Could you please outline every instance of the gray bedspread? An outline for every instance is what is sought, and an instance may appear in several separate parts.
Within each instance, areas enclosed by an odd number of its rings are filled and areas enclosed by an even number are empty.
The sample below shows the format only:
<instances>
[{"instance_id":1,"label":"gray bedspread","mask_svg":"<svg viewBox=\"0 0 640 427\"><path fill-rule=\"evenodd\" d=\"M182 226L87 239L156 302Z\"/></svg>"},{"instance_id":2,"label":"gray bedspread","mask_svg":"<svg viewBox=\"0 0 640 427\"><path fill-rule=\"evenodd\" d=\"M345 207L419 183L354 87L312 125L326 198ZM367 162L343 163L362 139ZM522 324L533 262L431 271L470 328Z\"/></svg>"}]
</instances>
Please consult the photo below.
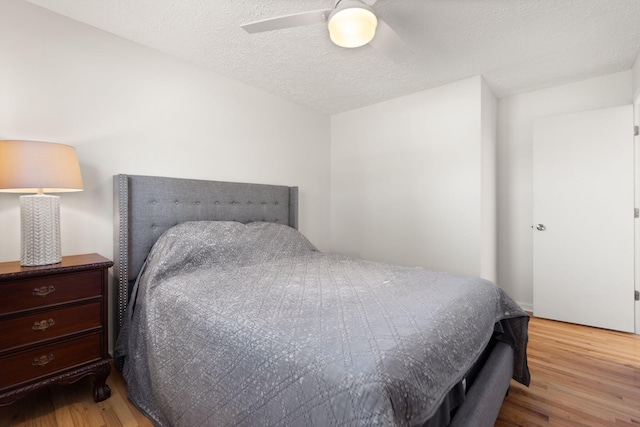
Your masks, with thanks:
<instances>
[{"instance_id":1,"label":"gray bedspread","mask_svg":"<svg viewBox=\"0 0 640 427\"><path fill-rule=\"evenodd\" d=\"M491 337L496 321L509 318L517 340L514 379L527 384L529 380L526 353L528 315L497 286L485 280L371 262L318 252L300 233L286 226L265 223L195 222L180 224L164 233L151 251L138 284L137 297L129 320L124 371L130 398L160 426L393 426L420 425L432 415L448 390L463 378Z\"/></svg>"}]
</instances>

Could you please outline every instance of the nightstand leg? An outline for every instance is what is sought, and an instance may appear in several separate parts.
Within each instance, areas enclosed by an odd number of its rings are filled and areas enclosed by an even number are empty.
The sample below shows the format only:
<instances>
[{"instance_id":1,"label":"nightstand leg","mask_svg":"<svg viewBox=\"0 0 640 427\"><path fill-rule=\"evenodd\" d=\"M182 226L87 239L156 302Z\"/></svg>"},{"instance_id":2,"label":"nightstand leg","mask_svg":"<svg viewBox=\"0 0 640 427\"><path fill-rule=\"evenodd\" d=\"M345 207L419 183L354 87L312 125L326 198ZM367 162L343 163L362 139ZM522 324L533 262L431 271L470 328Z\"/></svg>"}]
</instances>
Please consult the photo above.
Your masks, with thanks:
<instances>
[{"instance_id":1,"label":"nightstand leg","mask_svg":"<svg viewBox=\"0 0 640 427\"><path fill-rule=\"evenodd\" d=\"M106 380L109 375L111 370L110 363L105 363L97 369L95 373L94 386L94 400L97 402L105 400L111 396L111 392L110 387L106 384Z\"/></svg>"}]
</instances>

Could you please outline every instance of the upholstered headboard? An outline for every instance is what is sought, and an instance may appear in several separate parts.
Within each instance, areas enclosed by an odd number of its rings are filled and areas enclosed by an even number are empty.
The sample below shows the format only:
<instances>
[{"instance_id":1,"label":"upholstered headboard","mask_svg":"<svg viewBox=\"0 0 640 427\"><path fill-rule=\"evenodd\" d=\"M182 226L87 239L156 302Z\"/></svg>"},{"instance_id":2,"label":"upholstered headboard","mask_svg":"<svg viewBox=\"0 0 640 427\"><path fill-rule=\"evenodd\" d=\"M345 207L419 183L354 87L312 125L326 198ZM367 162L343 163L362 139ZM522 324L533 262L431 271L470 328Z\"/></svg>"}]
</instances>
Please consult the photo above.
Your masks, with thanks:
<instances>
[{"instance_id":1,"label":"upholstered headboard","mask_svg":"<svg viewBox=\"0 0 640 427\"><path fill-rule=\"evenodd\" d=\"M116 337L124 321L132 282L135 280L152 246L162 233L174 225L187 221L208 220L231 220L246 223L254 221L265 221L285 224L298 229L298 188L274 185L253 184L119 174L113 177L114 193L114 273L117 288L117 322L114 337Z\"/></svg>"}]
</instances>

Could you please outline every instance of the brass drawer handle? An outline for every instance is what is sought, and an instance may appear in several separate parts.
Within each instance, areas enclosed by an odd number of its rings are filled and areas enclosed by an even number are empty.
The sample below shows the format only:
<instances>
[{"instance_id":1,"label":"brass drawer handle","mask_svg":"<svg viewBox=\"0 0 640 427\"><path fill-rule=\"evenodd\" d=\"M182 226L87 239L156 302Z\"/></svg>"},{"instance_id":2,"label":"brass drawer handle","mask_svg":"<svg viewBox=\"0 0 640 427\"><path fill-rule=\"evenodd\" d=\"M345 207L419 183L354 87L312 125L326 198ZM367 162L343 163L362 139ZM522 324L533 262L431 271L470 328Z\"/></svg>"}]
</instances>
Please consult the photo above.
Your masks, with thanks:
<instances>
[{"instance_id":1,"label":"brass drawer handle","mask_svg":"<svg viewBox=\"0 0 640 427\"><path fill-rule=\"evenodd\" d=\"M34 358L32 365L33 366L45 366L55 358L53 354L48 354L50 355L43 355L39 357Z\"/></svg>"},{"instance_id":2,"label":"brass drawer handle","mask_svg":"<svg viewBox=\"0 0 640 427\"><path fill-rule=\"evenodd\" d=\"M50 285L48 286L43 286L39 288L35 288L32 293L32 295L37 296L44 297L51 293L55 291L55 290L54 286Z\"/></svg>"},{"instance_id":3,"label":"brass drawer handle","mask_svg":"<svg viewBox=\"0 0 640 427\"><path fill-rule=\"evenodd\" d=\"M34 330L44 331L55 324L54 320L53 319L49 319L47 320L43 320L34 322L34 324L32 328Z\"/></svg>"}]
</instances>

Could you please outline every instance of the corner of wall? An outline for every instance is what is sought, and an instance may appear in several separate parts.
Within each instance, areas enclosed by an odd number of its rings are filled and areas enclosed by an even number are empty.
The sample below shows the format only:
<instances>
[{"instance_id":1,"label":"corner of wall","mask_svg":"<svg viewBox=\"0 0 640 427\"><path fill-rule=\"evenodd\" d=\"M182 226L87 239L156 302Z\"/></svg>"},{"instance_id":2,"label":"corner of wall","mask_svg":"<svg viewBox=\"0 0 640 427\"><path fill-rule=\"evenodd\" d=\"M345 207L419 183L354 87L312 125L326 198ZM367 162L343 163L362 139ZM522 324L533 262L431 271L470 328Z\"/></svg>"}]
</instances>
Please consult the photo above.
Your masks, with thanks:
<instances>
[{"instance_id":1,"label":"corner of wall","mask_svg":"<svg viewBox=\"0 0 640 427\"><path fill-rule=\"evenodd\" d=\"M480 105L481 125L481 221L482 233L481 240L480 275L484 278L496 282L497 278L497 99L483 77L481 77L481 101Z\"/></svg>"},{"instance_id":2,"label":"corner of wall","mask_svg":"<svg viewBox=\"0 0 640 427\"><path fill-rule=\"evenodd\" d=\"M640 52L639 52L634 64L632 68L632 74L633 100L636 105L640 104Z\"/></svg>"}]
</instances>

